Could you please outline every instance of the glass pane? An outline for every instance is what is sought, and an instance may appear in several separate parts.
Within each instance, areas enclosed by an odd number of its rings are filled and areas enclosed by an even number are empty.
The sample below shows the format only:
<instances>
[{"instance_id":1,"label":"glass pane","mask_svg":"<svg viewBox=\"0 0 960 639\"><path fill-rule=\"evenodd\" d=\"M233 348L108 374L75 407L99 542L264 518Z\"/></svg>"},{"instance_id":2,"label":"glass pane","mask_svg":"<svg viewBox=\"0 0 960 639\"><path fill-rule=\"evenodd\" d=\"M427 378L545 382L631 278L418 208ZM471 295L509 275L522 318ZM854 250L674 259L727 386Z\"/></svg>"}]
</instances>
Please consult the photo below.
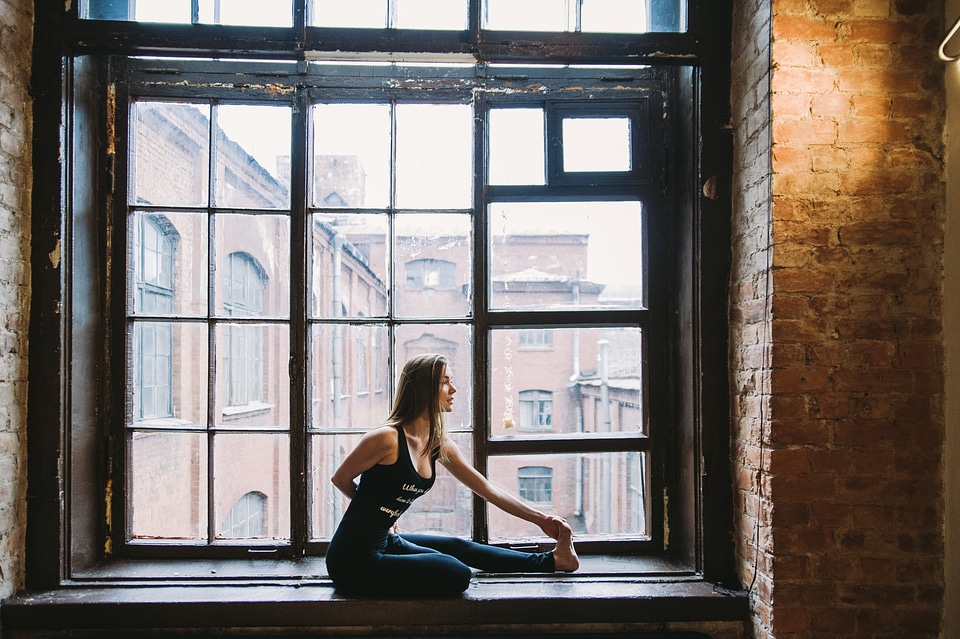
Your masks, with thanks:
<instances>
[{"instance_id":1,"label":"glass pane","mask_svg":"<svg viewBox=\"0 0 960 639\"><path fill-rule=\"evenodd\" d=\"M468 2L463 0L395 0L396 10L396 20L392 27L406 29L467 30Z\"/></svg>"},{"instance_id":2,"label":"glass pane","mask_svg":"<svg viewBox=\"0 0 960 639\"><path fill-rule=\"evenodd\" d=\"M288 317L290 302L290 264L289 260L290 232L290 217L278 215L219 214L215 218L215 263L214 267L216 315L220 317Z\"/></svg>"},{"instance_id":3,"label":"glass pane","mask_svg":"<svg viewBox=\"0 0 960 639\"><path fill-rule=\"evenodd\" d=\"M433 208L466 209L472 206L473 154L473 119L471 106L458 104L399 104L396 108L397 149L396 154L396 206L402 208Z\"/></svg>"},{"instance_id":4,"label":"glass pane","mask_svg":"<svg viewBox=\"0 0 960 639\"><path fill-rule=\"evenodd\" d=\"M281 434L221 434L214 437L214 515L216 519L216 538L290 539L289 436Z\"/></svg>"},{"instance_id":5,"label":"glass pane","mask_svg":"<svg viewBox=\"0 0 960 639\"><path fill-rule=\"evenodd\" d=\"M216 108L218 126L215 204L220 207L272 209L289 207L291 118L290 108L241 105L221 105Z\"/></svg>"},{"instance_id":6,"label":"glass pane","mask_svg":"<svg viewBox=\"0 0 960 639\"><path fill-rule=\"evenodd\" d=\"M128 423L135 426L166 427L203 427L207 422L207 407L208 345L206 324L140 321L132 323L131 348L128 354L127 366L129 373L128 392L132 393Z\"/></svg>"},{"instance_id":7,"label":"glass pane","mask_svg":"<svg viewBox=\"0 0 960 639\"><path fill-rule=\"evenodd\" d=\"M563 517L571 526L577 540L648 537L650 532L649 513L649 478L645 454L638 452L509 456L490 457L489 477L495 485L526 500L537 509ZM547 541L546 537L536 526L506 514L494 507L488 506L490 542L511 541Z\"/></svg>"},{"instance_id":8,"label":"glass pane","mask_svg":"<svg viewBox=\"0 0 960 639\"><path fill-rule=\"evenodd\" d=\"M248 0L199 0L199 19L201 23L207 23L229 25L263 26L276 27L292 27L292 0L271 0L267 2L252 2Z\"/></svg>"},{"instance_id":9,"label":"glass pane","mask_svg":"<svg viewBox=\"0 0 960 639\"><path fill-rule=\"evenodd\" d=\"M131 236L128 257L130 305L133 314L191 316L207 316L207 217L203 214L175 213L133 213L129 231Z\"/></svg>"},{"instance_id":10,"label":"glass pane","mask_svg":"<svg viewBox=\"0 0 960 639\"><path fill-rule=\"evenodd\" d=\"M310 472L311 485L309 510L311 518L310 528L312 539L330 540L350 501L331 483L330 478L348 453L356 446L360 439L361 434L333 434L325 435L311 436L309 440L311 465Z\"/></svg>"},{"instance_id":11,"label":"glass pane","mask_svg":"<svg viewBox=\"0 0 960 639\"><path fill-rule=\"evenodd\" d=\"M352 0L345 2L341 0L308 0L310 24L315 26L328 27L387 28L387 0Z\"/></svg>"},{"instance_id":12,"label":"glass pane","mask_svg":"<svg viewBox=\"0 0 960 639\"><path fill-rule=\"evenodd\" d=\"M134 20L140 22L191 23L191 0L135 0L131 3L134 8ZM108 4L109 0L102 0L97 4ZM111 4L119 4L115 1Z\"/></svg>"},{"instance_id":13,"label":"glass pane","mask_svg":"<svg viewBox=\"0 0 960 639\"><path fill-rule=\"evenodd\" d=\"M399 521L400 532L413 533L438 534L466 538L470 538L472 529L472 492L451 475L439 462L436 466L436 480L431 490L416 500ZM456 443L468 461L473 461L472 439L469 433L449 434L452 441Z\"/></svg>"},{"instance_id":14,"label":"glass pane","mask_svg":"<svg viewBox=\"0 0 960 639\"><path fill-rule=\"evenodd\" d=\"M365 429L374 427L385 419L390 409L387 393L389 377L388 359L389 353L389 338L386 325L371 325L315 324L310 329L309 395L310 409L310 426L314 429Z\"/></svg>"},{"instance_id":15,"label":"glass pane","mask_svg":"<svg viewBox=\"0 0 960 639\"><path fill-rule=\"evenodd\" d=\"M649 0L645 3L649 6L648 19L648 30L652 32L682 32L687 30L687 0Z\"/></svg>"},{"instance_id":16,"label":"glass pane","mask_svg":"<svg viewBox=\"0 0 960 639\"><path fill-rule=\"evenodd\" d=\"M163 539L204 540L208 537L207 500L207 441L204 433L150 432L132 432L128 447L128 535L134 539Z\"/></svg>"},{"instance_id":17,"label":"glass pane","mask_svg":"<svg viewBox=\"0 0 960 639\"><path fill-rule=\"evenodd\" d=\"M640 202L555 202L499 203L490 205L491 271L491 307L499 309L548 309L585 307L638 308L644 304L644 282L642 248L642 206Z\"/></svg>"},{"instance_id":18,"label":"glass pane","mask_svg":"<svg viewBox=\"0 0 960 639\"><path fill-rule=\"evenodd\" d=\"M647 2L640 2L636 0L582 0L581 30L585 32L628 33L643 33L648 31Z\"/></svg>"},{"instance_id":19,"label":"glass pane","mask_svg":"<svg viewBox=\"0 0 960 639\"><path fill-rule=\"evenodd\" d=\"M631 128L629 118L565 118L562 122L563 150L563 171L568 172L619 172L630 171L632 167L631 154Z\"/></svg>"},{"instance_id":20,"label":"glass pane","mask_svg":"<svg viewBox=\"0 0 960 639\"><path fill-rule=\"evenodd\" d=\"M401 370L405 362L415 355L427 353L437 353L444 356L448 362L448 371L457 390L453 411L446 416L447 427L452 431L472 429L472 335L470 326L463 324L408 324L399 326L395 329L395 364L397 371Z\"/></svg>"},{"instance_id":21,"label":"glass pane","mask_svg":"<svg viewBox=\"0 0 960 639\"><path fill-rule=\"evenodd\" d=\"M544 112L542 108L525 108L507 109L490 109L488 125L489 129L489 183L499 185L545 185L545 145Z\"/></svg>"},{"instance_id":22,"label":"glass pane","mask_svg":"<svg viewBox=\"0 0 960 639\"><path fill-rule=\"evenodd\" d=\"M225 324L216 325L216 425L222 428L249 428L287 430L289 426L289 357L290 351L288 326L282 325L244 324Z\"/></svg>"},{"instance_id":23,"label":"glass pane","mask_svg":"<svg viewBox=\"0 0 960 639\"><path fill-rule=\"evenodd\" d=\"M205 206L208 200L209 106L158 102L136 102L131 106L130 183L129 193L130 203L137 204L180 206Z\"/></svg>"},{"instance_id":24,"label":"glass pane","mask_svg":"<svg viewBox=\"0 0 960 639\"><path fill-rule=\"evenodd\" d=\"M566 0L524 0L520 3L515 0L484 0L484 20L483 28L491 30L518 31L543 31L556 32L572 30L569 25L575 23L571 18L571 12L575 10L575 4Z\"/></svg>"},{"instance_id":25,"label":"glass pane","mask_svg":"<svg viewBox=\"0 0 960 639\"><path fill-rule=\"evenodd\" d=\"M391 125L390 106L383 104L319 104L313 108L313 128L314 134L313 157L312 204L319 207L384 208L390 204L390 173Z\"/></svg>"},{"instance_id":26,"label":"glass pane","mask_svg":"<svg viewBox=\"0 0 960 639\"><path fill-rule=\"evenodd\" d=\"M310 240L311 248L309 313L313 317L379 317L387 315L388 276L388 223L386 215L318 215L312 215Z\"/></svg>"},{"instance_id":27,"label":"glass pane","mask_svg":"<svg viewBox=\"0 0 960 639\"><path fill-rule=\"evenodd\" d=\"M532 328L492 331L490 340L491 404L491 433L493 437L516 435L525 437L575 433L622 432L644 432L642 393L642 337L640 328L566 328L558 329Z\"/></svg>"},{"instance_id":28,"label":"glass pane","mask_svg":"<svg viewBox=\"0 0 960 639\"><path fill-rule=\"evenodd\" d=\"M465 214L398 214L395 223L396 249L394 255L397 292L395 298L397 316L432 317L464 317L471 313L472 232L470 216Z\"/></svg>"}]
</instances>

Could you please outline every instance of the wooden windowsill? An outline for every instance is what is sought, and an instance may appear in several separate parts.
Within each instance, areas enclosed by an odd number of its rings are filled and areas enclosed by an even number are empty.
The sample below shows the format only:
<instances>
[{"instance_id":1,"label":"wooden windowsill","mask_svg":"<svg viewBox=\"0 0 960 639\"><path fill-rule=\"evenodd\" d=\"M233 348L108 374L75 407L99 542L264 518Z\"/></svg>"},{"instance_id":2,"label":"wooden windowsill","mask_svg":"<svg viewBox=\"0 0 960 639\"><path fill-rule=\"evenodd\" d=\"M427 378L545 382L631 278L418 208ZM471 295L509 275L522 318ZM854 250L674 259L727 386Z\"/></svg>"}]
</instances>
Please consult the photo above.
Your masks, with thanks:
<instances>
[{"instance_id":1,"label":"wooden windowsill","mask_svg":"<svg viewBox=\"0 0 960 639\"><path fill-rule=\"evenodd\" d=\"M340 634L362 634L390 629L390 634L473 634L551 626L615 628L630 624L741 621L748 617L748 602L744 593L731 593L691 574L638 573L637 558L586 557L579 573L550 575L499 575L478 573L463 596L431 600L402 598L374 599L341 596L332 588L320 559L256 562L259 577L251 577L250 561L204 561L184 562L118 561L69 581L54 590L19 594L0 605L0 617L5 639L34 637L129 636L148 628L186 634L226 629L253 634L306 634L333 628Z\"/></svg>"}]
</instances>

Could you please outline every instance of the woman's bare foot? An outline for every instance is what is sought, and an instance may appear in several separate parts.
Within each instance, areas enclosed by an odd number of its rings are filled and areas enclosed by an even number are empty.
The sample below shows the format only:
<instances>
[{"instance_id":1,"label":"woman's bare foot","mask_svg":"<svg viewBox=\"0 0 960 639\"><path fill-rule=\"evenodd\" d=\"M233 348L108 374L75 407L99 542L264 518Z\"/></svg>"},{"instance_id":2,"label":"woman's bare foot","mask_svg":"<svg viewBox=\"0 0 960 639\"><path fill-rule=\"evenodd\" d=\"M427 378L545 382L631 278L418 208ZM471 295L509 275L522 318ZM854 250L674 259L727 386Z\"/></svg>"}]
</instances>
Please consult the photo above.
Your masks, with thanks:
<instances>
[{"instance_id":1,"label":"woman's bare foot","mask_svg":"<svg viewBox=\"0 0 960 639\"><path fill-rule=\"evenodd\" d=\"M579 560L574 547L572 539L573 538L572 529L565 522L561 525L556 547L553 552L556 571L571 572L576 571L579 567Z\"/></svg>"}]
</instances>

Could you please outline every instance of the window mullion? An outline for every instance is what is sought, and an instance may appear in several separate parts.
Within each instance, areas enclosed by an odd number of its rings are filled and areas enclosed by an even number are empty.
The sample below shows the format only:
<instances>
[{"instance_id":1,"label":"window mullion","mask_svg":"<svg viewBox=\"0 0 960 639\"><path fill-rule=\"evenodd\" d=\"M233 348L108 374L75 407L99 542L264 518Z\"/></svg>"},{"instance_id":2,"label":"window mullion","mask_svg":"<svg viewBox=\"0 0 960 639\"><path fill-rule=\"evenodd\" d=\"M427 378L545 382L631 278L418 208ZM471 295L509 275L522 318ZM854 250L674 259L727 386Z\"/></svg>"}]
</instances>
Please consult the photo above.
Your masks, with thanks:
<instances>
[{"instance_id":1,"label":"window mullion","mask_svg":"<svg viewBox=\"0 0 960 639\"><path fill-rule=\"evenodd\" d=\"M308 123L309 111L307 91L299 86L295 93L292 117L290 191L291 204L290 315L290 416L289 433L291 521L291 541L295 557L303 555L310 533L308 492L310 485L306 470L310 465L307 460L310 449L306 432L308 421L307 381L308 371L307 279L309 218L308 211Z\"/></svg>"},{"instance_id":2,"label":"window mullion","mask_svg":"<svg viewBox=\"0 0 960 639\"><path fill-rule=\"evenodd\" d=\"M483 92L476 92L474 102L474 201L473 232L475 239L473 265L473 311L474 317L473 390L474 417L473 423L474 461L477 470L484 475L488 475L488 444L490 416L489 397L489 372L487 364L489 360L488 305L489 290L487 205L485 188L487 168L486 101ZM487 512L484 501L473 495L473 538L484 543L489 539Z\"/></svg>"},{"instance_id":3,"label":"window mullion","mask_svg":"<svg viewBox=\"0 0 960 639\"><path fill-rule=\"evenodd\" d=\"M216 519L214 483L216 424L216 403L213 399L216 393L217 383L216 375L217 351L215 312L215 299L216 281L213 275L207 277L207 315L208 319L207 342L208 353L207 402L207 428L206 432L207 454L207 534L206 543L211 545L216 538ZM206 205L209 266L204 266L211 269L216 259L216 228L214 212L217 176L216 171L218 137L217 133L217 109L215 103L210 105L209 130L209 154L207 160L207 169L209 177L207 185L207 207Z\"/></svg>"}]
</instances>

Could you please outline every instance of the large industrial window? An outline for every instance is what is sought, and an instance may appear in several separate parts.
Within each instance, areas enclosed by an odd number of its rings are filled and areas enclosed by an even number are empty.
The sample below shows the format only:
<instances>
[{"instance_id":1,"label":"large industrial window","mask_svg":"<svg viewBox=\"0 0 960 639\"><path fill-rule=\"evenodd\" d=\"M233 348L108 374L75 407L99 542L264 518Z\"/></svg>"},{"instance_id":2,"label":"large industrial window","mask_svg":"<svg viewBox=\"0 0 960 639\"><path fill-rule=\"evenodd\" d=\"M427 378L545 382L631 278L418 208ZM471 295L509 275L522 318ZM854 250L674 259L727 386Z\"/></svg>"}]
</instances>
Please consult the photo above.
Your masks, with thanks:
<instances>
[{"instance_id":1,"label":"large industrial window","mask_svg":"<svg viewBox=\"0 0 960 639\"><path fill-rule=\"evenodd\" d=\"M502 2L498 0L238 3L201 0L88 0L68 9L61 73L46 79L64 83L63 202L48 214L63 216L64 294L53 322L64 322L62 343L38 345L32 357L64 354L62 380L67 407L62 422L41 420L45 407L32 405L34 435L59 426L68 464L48 478L65 498L31 538L65 542L64 563L41 558L47 580L98 573L101 559L322 557L346 504L328 480L357 439L387 416L399 367L412 355L436 351L449 360L459 399L448 419L449 434L490 481L570 521L580 555L634 557L604 570L699 572L727 546L725 492L703 478L726 476L725 361L723 283L711 275L724 269L723 235L704 228L722 218L704 218L704 151L718 146L704 137L705 91L704 4L695 0ZM527 524L488 507L440 469L436 487L404 516L404 530L436 531L498 544L550 548L552 541ZM39 144L38 162L60 163L60 149Z\"/></svg>"},{"instance_id":2,"label":"large industrial window","mask_svg":"<svg viewBox=\"0 0 960 639\"><path fill-rule=\"evenodd\" d=\"M647 371L651 359L666 362L669 267L653 246L671 246L676 204L665 200L667 128L679 126L666 98L680 75L639 68L615 90L565 88L566 78L539 78L536 91L503 96L496 66L401 67L376 63L341 66L313 63L282 99L250 87L181 91L183 79L202 85L217 63L172 62L159 74L153 61L127 60L125 75L117 75L117 123L129 131L119 142L127 177L116 197L125 202L130 254L141 258L128 265L126 369L137 372L138 385L124 391L126 456L116 490L149 482L158 495L133 490L123 502L123 552L158 546L176 556L177 546L268 545L322 552L346 504L327 479L361 434L385 418L395 373L409 356L428 351L446 354L462 397L448 423L453 437L494 482L521 493L569 520L586 552L591 543L662 545L649 497L662 491L651 460L665 460L653 442L673 428L654 406ZM429 530L508 543L549 542L537 529L469 506L469 495L460 494L461 508L439 509L430 497L414 505L406 525L429 511ZM284 506L263 511L265 534L241 536L232 513L239 494ZM411 70L446 86L425 95L422 89L373 90ZM138 304L145 280L156 280L165 273L165 304ZM159 436L167 443L165 460L143 462L145 445ZM162 393L171 419L154 419ZM283 65L265 62L257 74L277 74ZM449 488L434 495L437 502L458 500ZM598 82L599 70L581 69L582 80ZM549 468L549 482L530 472ZM367 385L370 370L383 378ZM600 497L619 494L612 506Z\"/></svg>"}]
</instances>

